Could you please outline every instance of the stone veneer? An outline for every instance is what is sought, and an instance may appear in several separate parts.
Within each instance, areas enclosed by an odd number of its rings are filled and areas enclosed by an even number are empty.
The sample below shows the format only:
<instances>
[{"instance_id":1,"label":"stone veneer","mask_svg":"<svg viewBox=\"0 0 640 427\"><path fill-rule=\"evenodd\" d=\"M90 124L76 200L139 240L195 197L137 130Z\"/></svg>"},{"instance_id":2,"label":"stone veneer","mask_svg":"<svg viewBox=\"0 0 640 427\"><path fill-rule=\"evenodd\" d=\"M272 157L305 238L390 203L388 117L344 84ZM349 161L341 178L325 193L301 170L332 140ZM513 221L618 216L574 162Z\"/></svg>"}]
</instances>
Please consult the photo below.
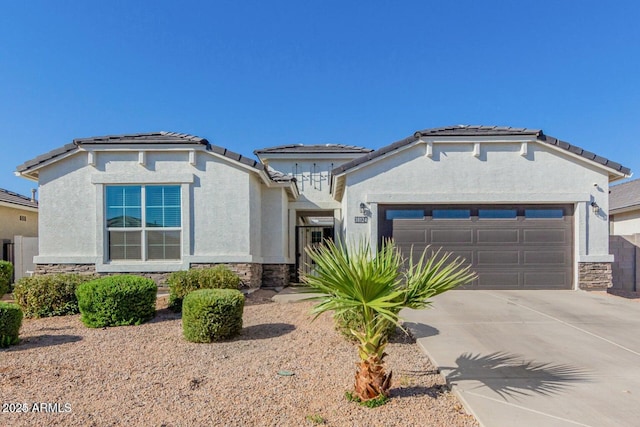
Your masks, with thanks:
<instances>
[{"instance_id":1,"label":"stone veneer","mask_svg":"<svg viewBox=\"0 0 640 427\"><path fill-rule=\"evenodd\" d=\"M35 274L40 275L64 273L93 274L100 276L106 276L127 273L97 273L94 264L36 264ZM261 264L251 263L224 263L224 265L239 276L242 284L247 287L253 288L257 288L261 286L263 269ZM133 274L153 279L158 285L162 285L166 284L167 279L171 272L131 272ZM190 267L196 269L213 267L218 264L209 263L207 264L191 264Z\"/></svg>"},{"instance_id":2,"label":"stone veneer","mask_svg":"<svg viewBox=\"0 0 640 427\"><path fill-rule=\"evenodd\" d=\"M262 281L262 287L284 287L289 285L290 279L290 268L289 264L263 264Z\"/></svg>"},{"instance_id":3,"label":"stone veneer","mask_svg":"<svg viewBox=\"0 0 640 427\"><path fill-rule=\"evenodd\" d=\"M103 272L99 273L95 271L95 264L37 264L35 270L35 275L60 274L67 274L71 273L101 276L109 276L121 274L127 274L125 273L107 273ZM165 285L169 275L172 274L169 272L137 272L133 274L151 279L160 286Z\"/></svg>"},{"instance_id":4,"label":"stone veneer","mask_svg":"<svg viewBox=\"0 0 640 427\"><path fill-rule=\"evenodd\" d=\"M612 273L612 268L611 263L601 262L596 262L590 263L584 262L586 263L579 263L578 284L579 288L583 290L605 290L611 287L613 278Z\"/></svg>"}]
</instances>

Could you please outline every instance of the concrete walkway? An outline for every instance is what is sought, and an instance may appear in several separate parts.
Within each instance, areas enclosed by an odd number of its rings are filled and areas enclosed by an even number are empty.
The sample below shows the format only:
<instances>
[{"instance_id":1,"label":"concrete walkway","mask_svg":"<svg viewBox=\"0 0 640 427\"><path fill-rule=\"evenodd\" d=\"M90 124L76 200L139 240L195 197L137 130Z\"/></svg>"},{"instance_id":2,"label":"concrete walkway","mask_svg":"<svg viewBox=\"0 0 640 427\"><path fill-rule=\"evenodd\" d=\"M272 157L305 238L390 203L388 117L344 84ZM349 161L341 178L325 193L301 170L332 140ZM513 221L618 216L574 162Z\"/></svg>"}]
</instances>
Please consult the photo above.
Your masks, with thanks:
<instances>
[{"instance_id":1,"label":"concrete walkway","mask_svg":"<svg viewBox=\"0 0 640 427\"><path fill-rule=\"evenodd\" d=\"M511 426L595 426L640 426L640 303L613 296L576 291L452 291L434 298L432 309L418 311L406 310L401 313L422 348L446 378L469 411L486 427Z\"/></svg>"}]
</instances>

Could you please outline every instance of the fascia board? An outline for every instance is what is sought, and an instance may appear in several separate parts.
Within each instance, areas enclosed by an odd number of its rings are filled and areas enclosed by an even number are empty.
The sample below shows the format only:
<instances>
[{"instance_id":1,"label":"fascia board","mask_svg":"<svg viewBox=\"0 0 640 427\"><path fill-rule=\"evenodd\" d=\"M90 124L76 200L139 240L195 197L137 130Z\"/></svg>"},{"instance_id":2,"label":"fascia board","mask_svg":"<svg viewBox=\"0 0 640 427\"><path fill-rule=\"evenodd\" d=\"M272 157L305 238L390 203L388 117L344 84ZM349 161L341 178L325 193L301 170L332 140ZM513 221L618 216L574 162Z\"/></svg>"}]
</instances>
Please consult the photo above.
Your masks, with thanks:
<instances>
[{"instance_id":1,"label":"fascia board","mask_svg":"<svg viewBox=\"0 0 640 427\"><path fill-rule=\"evenodd\" d=\"M0 206L6 207L18 210L21 210L33 212L38 212L38 208L16 204L8 202L0 201Z\"/></svg>"}]
</instances>

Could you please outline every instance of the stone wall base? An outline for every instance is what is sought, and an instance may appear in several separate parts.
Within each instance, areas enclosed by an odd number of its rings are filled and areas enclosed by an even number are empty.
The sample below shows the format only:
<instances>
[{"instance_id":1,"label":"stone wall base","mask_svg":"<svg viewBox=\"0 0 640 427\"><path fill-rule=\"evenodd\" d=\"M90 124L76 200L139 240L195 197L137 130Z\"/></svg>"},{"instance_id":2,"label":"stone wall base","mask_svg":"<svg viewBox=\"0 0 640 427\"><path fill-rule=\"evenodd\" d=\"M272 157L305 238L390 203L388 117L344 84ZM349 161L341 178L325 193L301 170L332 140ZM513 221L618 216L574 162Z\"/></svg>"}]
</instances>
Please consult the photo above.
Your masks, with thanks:
<instances>
[{"instance_id":1,"label":"stone wall base","mask_svg":"<svg viewBox=\"0 0 640 427\"><path fill-rule=\"evenodd\" d=\"M87 275L93 275L102 277L107 276L111 276L121 274L131 274L148 278L154 280L158 286L164 286L171 272L141 272L127 273L105 272L97 273L94 264L37 264L35 270L34 275L61 274L71 274L71 273Z\"/></svg>"},{"instance_id":2,"label":"stone wall base","mask_svg":"<svg viewBox=\"0 0 640 427\"><path fill-rule=\"evenodd\" d=\"M224 265L239 276L243 286L251 288L258 288L262 286L269 287L283 287L288 285L291 277L291 267L287 264L269 264L247 263L224 263ZM165 285L171 272L143 272L121 273L97 273L94 264L37 264L35 270L35 275L41 275L67 273L83 274L101 276L106 276L120 274L132 274L153 279L160 286ZM209 263L193 263L189 266L195 269L210 268L221 264Z\"/></svg>"},{"instance_id":3,"label":"stone wall base","mask_svg":"<svg viewBox=\"0 0 640 427\"><path fill-rule=\"evenodd\" d=\"M290 268L289 264L263 264L262 283L262 287L283 287L288 286L291 278L290 272Z\"/></svg>"},{"instance_id":4,"label":"stone wall base","mask_svg":"<svg viewBox=\"0 0 640 427\"><path fill-rule=\"evenodd\" d=\"M597 262L591 263L586 262L582 263L579 263L578 284L579 288L583 290L600 290L598 291L606 290L612 286L612 268L611 263L601 262Z\"/></svg>"}]
</instances>

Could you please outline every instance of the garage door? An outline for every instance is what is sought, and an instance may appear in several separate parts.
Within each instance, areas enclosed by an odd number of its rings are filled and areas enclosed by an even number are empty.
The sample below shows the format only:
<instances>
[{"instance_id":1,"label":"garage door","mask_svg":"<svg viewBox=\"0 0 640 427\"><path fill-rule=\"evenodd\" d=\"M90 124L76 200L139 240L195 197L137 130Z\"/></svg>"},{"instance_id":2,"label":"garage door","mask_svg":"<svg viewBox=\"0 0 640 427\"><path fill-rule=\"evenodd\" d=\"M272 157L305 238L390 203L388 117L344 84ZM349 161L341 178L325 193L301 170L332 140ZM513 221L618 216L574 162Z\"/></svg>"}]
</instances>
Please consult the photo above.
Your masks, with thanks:
<instances>
[{"instance_id":1,"label":"garage door","mask_svg":"<svg viewBox=\"0 0 640 427\"><path fill-rule=\"evenodd\" d=\"M573 276L573 205L520 205L516 206L492 205L446 205L404 205L400 206L380 206L379 236L384 237L393 237L404 254L408 256L413 246L414 254L420 254L428 245L433 250L441 247L457 256L464 257L478 275L478 279L466 288L479 289L571 289Z\"/></svg>"}]
</instances>

